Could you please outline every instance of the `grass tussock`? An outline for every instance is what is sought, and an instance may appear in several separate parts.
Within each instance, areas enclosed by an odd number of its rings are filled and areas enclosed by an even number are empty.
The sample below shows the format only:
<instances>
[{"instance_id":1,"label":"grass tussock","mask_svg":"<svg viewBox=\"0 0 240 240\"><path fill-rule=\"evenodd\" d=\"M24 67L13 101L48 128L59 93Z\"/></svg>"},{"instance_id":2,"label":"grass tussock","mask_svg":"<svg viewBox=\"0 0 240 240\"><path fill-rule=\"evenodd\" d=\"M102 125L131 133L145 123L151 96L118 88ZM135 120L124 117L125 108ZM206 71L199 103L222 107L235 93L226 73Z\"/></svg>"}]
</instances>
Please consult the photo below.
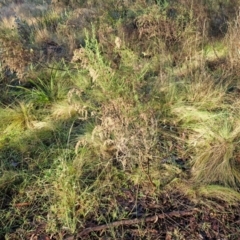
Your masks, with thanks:
<instances>
[{"instance_id":1,"label":"grass tussock","mask_svg":"<svg viewBox=\"0 0 240 240\"><path fill-rule=\"evenodd\" d=\"M196 232L203 238L236 239L231 226L236 226L238 221L237 209L239 205L240 159L239 139L240 135L239 108L239 63L238 41L239 1L208 1L208 3L188 1L110 1L31 1L0 1L0 131L0 227L0 238L13 239L32 239L36 237L57 239L80 238L83 228L89 231L85 239L172 239L199 238ZM215 224L219 216L219 232L208 226ZM137 219L140 224L128 226L129 221ZM95 225L103 225L105 230L99 233ZM170 213L171 219L162 219L164 212ZM159 215L159 219L150 225L151 217ZM211 207L216 209L217 215L211 215ZM221 212L225 208L230 210L223 216ZM188 212L193 210L191 220ZM185 221L178 221L180 216ZM170 212L179 211L177 215Z\"/></svg>"}]
</instances>

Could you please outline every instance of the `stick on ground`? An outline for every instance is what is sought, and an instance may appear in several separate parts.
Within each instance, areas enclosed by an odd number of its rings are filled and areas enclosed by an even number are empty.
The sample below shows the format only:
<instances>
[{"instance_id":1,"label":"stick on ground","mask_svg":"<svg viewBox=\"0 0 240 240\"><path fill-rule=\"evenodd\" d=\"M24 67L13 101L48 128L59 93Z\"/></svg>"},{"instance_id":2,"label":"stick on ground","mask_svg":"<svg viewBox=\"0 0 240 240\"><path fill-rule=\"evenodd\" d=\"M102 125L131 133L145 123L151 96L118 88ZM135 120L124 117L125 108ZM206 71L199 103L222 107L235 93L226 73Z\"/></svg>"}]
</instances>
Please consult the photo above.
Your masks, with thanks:
<instances>
[{"instance_id":1,"label":"stick on ground","mask_svg":"<svg viewBox=\"0 0 240 240\"><path fill-rule=\"evenodd\" d=\"M133 219L116 221L108 224L101 225L94 227L90 227L85 229L77 234L77 237L82 237L92 232L101 231L112 227L116 227L126 225L132 225L141 223L146 222L157 222L158 219L163 219L167 217L176 217L191 216L193 215L195 211L193 210L191 211L175 211L167 213L157 214L156 215L143 218L137 218Z\"/></svg>"}]
</instances>

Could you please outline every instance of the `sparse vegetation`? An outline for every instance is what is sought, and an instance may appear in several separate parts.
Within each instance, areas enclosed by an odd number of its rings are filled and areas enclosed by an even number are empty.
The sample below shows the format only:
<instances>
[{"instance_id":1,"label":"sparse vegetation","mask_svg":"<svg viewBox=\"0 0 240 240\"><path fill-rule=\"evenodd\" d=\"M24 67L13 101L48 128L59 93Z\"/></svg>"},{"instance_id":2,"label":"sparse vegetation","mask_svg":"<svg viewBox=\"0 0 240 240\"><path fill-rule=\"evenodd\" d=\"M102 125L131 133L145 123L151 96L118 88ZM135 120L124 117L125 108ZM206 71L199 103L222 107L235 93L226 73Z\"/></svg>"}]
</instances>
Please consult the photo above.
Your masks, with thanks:
<instances>
[{"instance_id":1,"label":"sparse vegetation","mask_svg":"<svg viewBox=\"0 0 240 240\"><path fill-rule=\"evenodd\" d=\"M7 239L223 239L238 239L240 232L239 224L240 188L240 142L239 51L239 13L240 1L177 1L173 0L97 1L78 1L70 0L54 1L0 0L0 192L0 239Z\"/></svg>"}]
</instances>

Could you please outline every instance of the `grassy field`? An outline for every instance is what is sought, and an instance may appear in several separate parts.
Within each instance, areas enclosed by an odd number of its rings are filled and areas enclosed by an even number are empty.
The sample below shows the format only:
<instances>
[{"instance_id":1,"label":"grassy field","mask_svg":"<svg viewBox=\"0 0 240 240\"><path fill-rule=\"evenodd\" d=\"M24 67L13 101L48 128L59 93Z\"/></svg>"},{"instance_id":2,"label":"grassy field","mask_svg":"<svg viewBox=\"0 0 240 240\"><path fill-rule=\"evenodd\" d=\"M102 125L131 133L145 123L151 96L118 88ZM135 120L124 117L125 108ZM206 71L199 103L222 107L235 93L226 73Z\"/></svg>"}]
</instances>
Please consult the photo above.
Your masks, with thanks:
<instances>
[{"instance_id":1,"label":"grassy field","mask_svg":"<svg viewBox=\"0 0 240 240\"><path fill-rule=\"evenodd\" d=\"M226 1L158 0L134 0L130 1L102 0L62 0L56 1L0 0L0 217L0 239L67 239L163 239L167 240L200 239L239 239L240 233L240 144L240 29L239 0Z\"/></svg>"}]
</instances>

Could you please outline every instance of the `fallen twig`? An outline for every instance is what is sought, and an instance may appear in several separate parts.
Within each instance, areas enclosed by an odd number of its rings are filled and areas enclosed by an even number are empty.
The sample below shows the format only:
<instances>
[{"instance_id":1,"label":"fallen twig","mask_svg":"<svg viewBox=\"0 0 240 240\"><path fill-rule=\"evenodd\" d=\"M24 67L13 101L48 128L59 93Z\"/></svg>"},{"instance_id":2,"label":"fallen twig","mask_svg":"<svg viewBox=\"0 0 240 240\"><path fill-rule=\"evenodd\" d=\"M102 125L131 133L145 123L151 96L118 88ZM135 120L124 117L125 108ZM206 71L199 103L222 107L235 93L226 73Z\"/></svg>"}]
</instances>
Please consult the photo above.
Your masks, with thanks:
<instances>
[{"instance_id":1,"label":"fallen twig","mask_svg":"<svg viewBox=\"0 0 240 240\"><path fill-rule=\"evenodd\" d=\"M192 216L194 212L194 210L190 211L175 211L167 213L155 214L157 215L147 217L139 218L124 220L117 221L107 224L87 228L77 234L77 237L81 237L93 232L104 230L113 227L117 227L123 225L130 225L137 224L145 222L157 222L159 218L160 219L163 219L167 217L175 217Z\"/></svg>"},{"instance_id":2,"label":"fallen twig","mask_svg":"<svg viewBox=\"0 0 240 240\"><path fill-rule=\"evenodd\" d=\"M17 203L13 205L14 207L18 208L25 207L31 205L31 203L29 202L23 202L21 203Z\"/></svg>"}]
</instances>

